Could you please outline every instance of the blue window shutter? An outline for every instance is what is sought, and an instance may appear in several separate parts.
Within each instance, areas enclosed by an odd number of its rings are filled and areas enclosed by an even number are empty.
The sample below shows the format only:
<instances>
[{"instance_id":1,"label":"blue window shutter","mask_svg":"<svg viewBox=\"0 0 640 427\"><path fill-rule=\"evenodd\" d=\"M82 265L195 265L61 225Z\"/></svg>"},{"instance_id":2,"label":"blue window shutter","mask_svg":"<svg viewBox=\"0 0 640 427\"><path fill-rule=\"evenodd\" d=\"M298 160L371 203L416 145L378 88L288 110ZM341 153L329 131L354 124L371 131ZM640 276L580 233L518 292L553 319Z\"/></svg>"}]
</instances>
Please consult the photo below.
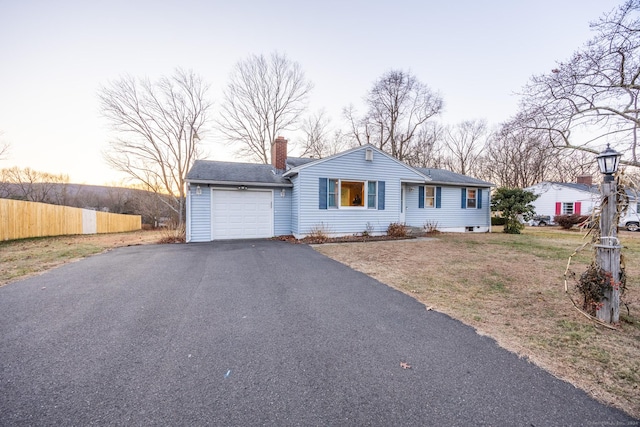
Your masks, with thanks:
<instances>
[{"instance_id":1,"label":"blue window shutter","mask_svg":"<svg viewBox=\"0 0 640 427\"><path fill-rule=\"evenodd\" d=\"M435 207L437 208L441 208L441 196L442 188L438 186L437 188L436 186L436 194Z\"/></svg>"},{"instance_id":2,"label":"blue window shutter","mask_svg":"<svg viewBox=\"0 0 640 427\"><path fill-rule=\"evenodd\" d=\"M420 186L418 187L419 191L418 193L419 201L418 208L423 209L424 207L425 202L424 197L425 199L425 190L424 186Z\"/></svg>"},{"instance_id":3,"label":"blue window shutter","mask_svg":"<svg viewBox=\"0 0 640 427\"><path fill-rule=\"evenodd\" d=\"M378 181L378 210L384 210L385 208L385 181Z\"/></svg>"},{"instance_id":4,"label":"blue window shutter","mask_svg":"<svg viewBox=\"0 0 640 427\"><path fill-rule=\"evenodd\" d=\"M319 178L319 209L327 209L327 197L328 179L326 178Z\"/></svg>"},{"instance_id":5,"label":"blue window shutter","mask_svg":"<svg viewBox=\"0 0 640 427\"><path fill-rule=\"evenodd\" d=\"M482 208L482 189L478 189L477 192L477 208L480 209Z\"/></svg>"},{"instance_id":6,"label":"blue window shutter","mask_svg":"<svg viewBox=\"0 0 640 427\"><path fill-rule=\"evenodd\" d=\"M466 188L461 188L461 207L462 209L466 209Z\"/></svg>"}]
</instances>

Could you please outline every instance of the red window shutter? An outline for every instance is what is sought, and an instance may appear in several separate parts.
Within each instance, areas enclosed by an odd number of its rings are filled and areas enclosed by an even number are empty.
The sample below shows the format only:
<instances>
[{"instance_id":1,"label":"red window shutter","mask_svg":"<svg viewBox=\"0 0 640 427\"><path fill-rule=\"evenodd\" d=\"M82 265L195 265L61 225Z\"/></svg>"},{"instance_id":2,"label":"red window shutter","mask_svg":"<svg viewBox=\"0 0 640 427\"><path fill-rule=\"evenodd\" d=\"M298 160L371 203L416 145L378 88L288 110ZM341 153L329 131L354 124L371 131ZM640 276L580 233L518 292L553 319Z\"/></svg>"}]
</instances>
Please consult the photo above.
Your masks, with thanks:
<instances>
[{"instance_id":1,"label":"red window shutter","mask_svg":"<svg viewBox=\"0 0 640 427\"><path fill-rule=\"evenodd\" d=\"M574 213L578 215L582 214L581 213L581 202L575 202L574 207Z\"/></svg>"},{"instance_id":2,"label":"red window shutter","mask_svg":"<svg viewBox=\"0 0 640 427\"><path fill-rule=\"evenodd\" d=\"M561 202L556 202L556 207L555 214L557 215L561 215Z\"/></svg>"}]
</instances>

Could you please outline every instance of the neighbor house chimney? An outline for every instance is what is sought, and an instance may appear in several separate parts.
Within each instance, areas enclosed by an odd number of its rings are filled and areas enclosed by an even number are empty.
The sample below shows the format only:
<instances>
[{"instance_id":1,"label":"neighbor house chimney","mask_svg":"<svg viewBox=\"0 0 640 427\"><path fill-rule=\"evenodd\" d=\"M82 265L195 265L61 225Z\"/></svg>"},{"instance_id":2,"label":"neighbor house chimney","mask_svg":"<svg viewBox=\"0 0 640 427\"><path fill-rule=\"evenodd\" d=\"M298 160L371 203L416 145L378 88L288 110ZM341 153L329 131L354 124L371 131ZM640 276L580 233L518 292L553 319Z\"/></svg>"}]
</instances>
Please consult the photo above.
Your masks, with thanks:
<instances>
[{"instance_id":1,"label":"neighbor house chimney","mask_svg":"<svg viewBox=\"0 0 640 427\"><path fill-rule=\"evenodd\" d=\"M271 157L272 165L278 170L286 170L287 152L287 141L283 136L278 136L274 142L271 151Z\"/></svg>"},{"instance_id":2,"label":"neighbor house chimney","mask_svg":"<svg viewBox=\"0 0 640 427\"><path fill-rule=\"evenodd\" d=\"M589 186L593 185L592 176L590 175L580 175L582 176L577 176L576 181L577 184L582 184L589 185Z\"/></svg>"}]
</instances>

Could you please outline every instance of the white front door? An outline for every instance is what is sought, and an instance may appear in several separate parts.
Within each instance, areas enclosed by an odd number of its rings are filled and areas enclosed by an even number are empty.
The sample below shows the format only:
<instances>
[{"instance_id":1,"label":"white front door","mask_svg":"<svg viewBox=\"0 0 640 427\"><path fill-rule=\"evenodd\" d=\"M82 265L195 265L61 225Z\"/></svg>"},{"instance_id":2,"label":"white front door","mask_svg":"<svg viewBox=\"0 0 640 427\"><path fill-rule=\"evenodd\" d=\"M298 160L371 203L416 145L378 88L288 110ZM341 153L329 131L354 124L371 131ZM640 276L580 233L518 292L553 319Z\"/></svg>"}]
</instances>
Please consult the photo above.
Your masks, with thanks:
<instances>
[{"instance_id":1,"label":"white front door","mask_svg":"<svg viewBox=\"0 0 640 427\"><path fill-rule=\"evenodd\" d=\"M404 224L406 222L405 217L406 219L406 187L405 185L401 185L401 194L400 207L400 211L399 222Z\"/></svg>"}]
</instances>

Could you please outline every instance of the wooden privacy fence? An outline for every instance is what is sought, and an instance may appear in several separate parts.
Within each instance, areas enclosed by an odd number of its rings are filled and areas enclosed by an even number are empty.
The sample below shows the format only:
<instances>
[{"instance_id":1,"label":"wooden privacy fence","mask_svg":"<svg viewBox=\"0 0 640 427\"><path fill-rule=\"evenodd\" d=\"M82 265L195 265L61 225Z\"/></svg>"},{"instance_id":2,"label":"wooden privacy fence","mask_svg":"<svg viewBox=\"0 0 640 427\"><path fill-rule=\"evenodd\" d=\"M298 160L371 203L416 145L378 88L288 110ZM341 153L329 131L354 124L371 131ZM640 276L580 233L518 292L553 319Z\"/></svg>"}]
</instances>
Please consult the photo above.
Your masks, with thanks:
<instances>
[{"instance_id":1,"label":"wooden privacy fence","mask_svg":"<svg viewBox=\"0 0 640 427\"><path fill-rule=\"evenodd\" d=\"M0 199L0 241L34 237L81 234L109 233L131 231L141 229L141 215L126 215L101 212L85 209L9 199Z\"/></svg>"}]
</instances>

